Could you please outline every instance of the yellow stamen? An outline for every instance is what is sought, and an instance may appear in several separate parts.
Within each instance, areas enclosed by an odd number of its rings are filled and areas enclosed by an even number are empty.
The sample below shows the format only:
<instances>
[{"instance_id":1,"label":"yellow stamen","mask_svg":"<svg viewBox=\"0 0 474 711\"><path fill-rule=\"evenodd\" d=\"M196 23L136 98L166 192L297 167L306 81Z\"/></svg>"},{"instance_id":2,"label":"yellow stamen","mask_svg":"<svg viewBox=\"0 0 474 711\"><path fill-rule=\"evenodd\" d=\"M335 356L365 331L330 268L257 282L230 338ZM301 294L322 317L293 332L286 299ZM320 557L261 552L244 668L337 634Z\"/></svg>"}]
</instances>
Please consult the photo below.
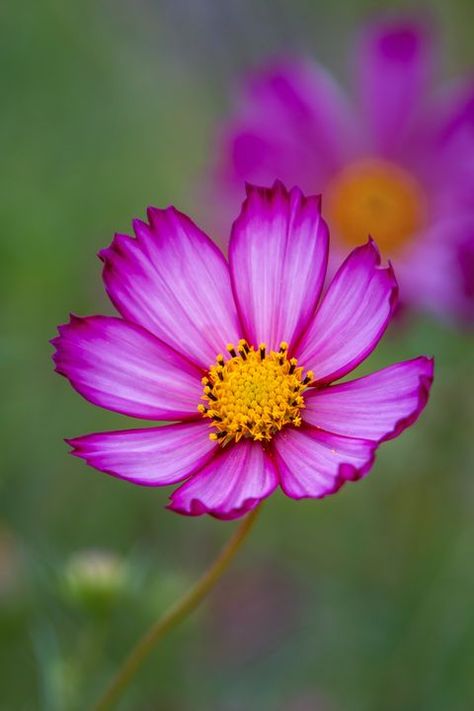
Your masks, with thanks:
<instances>
[{"instance_id":1,"label":"yellow stamen","mask_svg":"<svg viewBox=\"0 0 474 711\"><path fill-rule=\"evenodd\" d=\"M406 244L423 223L425 203L423 190L415 178L399 166L386 161L376 160L367 160L347 166L328 186L326 208L329 224L346 244L354 246L363 242L369 235L373 237L383 252L390 254Z\"/></svg>"},{"instance_id":2,"label":"yellow stamen","mask_svg":"<svg viewBox=\"0 0 474 711\"><path fill-rule=\"evenodd\" d=\"M299 427L301 423L300 410L305 406L302 394L314 377L310 370L303 378L303 368L299 367L296 358L287 359L288 346L287 342L281 342L279 352L272 351L268 352L265 344L259 344L257 351L241 338L236 349L232 343L226 347L230 357L226 362L220 353L216 359L216 364L210 367L208 377L202 378L204 404L198 404L198 411L206 418L211 419L210 426L216 429L209 436L214 441L219 441L223 446L233 440L237 442L243 437L262 442L269 442L273 435L287 425Z\"/></svg>"}]
</instances>

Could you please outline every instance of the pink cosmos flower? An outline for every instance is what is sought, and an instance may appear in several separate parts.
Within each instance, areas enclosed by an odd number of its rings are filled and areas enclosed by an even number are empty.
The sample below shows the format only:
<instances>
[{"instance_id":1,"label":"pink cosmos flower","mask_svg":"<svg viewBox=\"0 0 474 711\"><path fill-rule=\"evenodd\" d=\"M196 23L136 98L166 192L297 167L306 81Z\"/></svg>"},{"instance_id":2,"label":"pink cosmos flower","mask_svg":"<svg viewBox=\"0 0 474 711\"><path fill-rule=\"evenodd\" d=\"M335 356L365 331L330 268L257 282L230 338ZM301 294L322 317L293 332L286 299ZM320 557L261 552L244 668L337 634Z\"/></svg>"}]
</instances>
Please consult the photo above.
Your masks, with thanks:
<instances>
[{"instance_id":1,"label":"pink cosmos flower","mask_svg":"<svg viewBox=\"0 0 474 711\"><path fill-rule=\"evenodd\" d=\"M279 181L270 189L247 187L248 196L232 230L228 263L212 241L187 217L173 208L148 210L148 222L134 221L135 239L118 233L109 248L102 251L105 287L120 316L75 317L59 328L54 358L57 371L68 378L75 389L94 404L143 420L179 421L163 426L87 435L70 440L74 454L101 471L142 485L159 486L185 481L171 496L170 509L186 515L210 514L220 519L233 519L246 513L280 486L290 498L323 497L337 491L343 483L363 477L372 466L377 445L395 436L416 420L427 401L433 374L433 362L424 356L390 366L371 375L348 382L333 384L359 365L376 346L392 317L398 286L391 267L381 267L379 253L373 241L354 249L340 268L321 299L328 258L328 229L320 214L320 197L305 197L297 187L288 192Z\"/></svg>"},{"instance_id":2,"label":"pink cosmos flower","mask_svg":"<svg viewBox=\"0 0 474 711\"><path fill-rule=\"evenodd\" d=\"M225 184L228 197L240 198L243 180L265 184L277 177L287 183L300 185L304 191L323 193L325 213L339 248L344 250L370 234L376 239L384 255L394 260L404 302L474 322L474 277L472 255L474 251L474 84L472 80L435 94L431 89L434 48L430 30L420 22L400 21L380 21L365 28L353 59L355 100L348 99L328 73L312 61L283 61L250 77L234 115L225 127L219 149L218 192Z\"/></svg>"}]
</instances>

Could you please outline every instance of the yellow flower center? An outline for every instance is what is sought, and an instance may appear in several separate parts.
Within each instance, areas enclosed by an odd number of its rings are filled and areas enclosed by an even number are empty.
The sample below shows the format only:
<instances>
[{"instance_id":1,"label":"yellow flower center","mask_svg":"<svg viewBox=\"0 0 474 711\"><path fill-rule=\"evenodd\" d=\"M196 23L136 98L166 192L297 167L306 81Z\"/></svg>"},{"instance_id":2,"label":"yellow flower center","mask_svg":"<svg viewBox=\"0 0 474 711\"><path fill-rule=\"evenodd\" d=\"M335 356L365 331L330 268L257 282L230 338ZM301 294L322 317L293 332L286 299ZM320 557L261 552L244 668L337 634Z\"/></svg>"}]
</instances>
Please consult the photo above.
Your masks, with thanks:
<instances>
[{"instance_id":1,"label":"yellow flower center","mask_svg":"<svg viewBox=\"0 0 474 711\"><path fill-rule=\"evenodd\" d=\"M204 387L202 399L206 402L197 407L205 418L209 418L214 429L210 436L211 440L219 440L223 446L233 440L237 442L243 437L251 438L257 441L270 441L273 435L286 425L301 426L300 410L305 407L302 394L314 378L313 373L309 370L303 378L303 368L299 367L296 358L288 358L288 344L282 341L279 352L271 351L267 353L265 344L261 344L257 350L249 346L245 340L240 340L236 349L232 343L227 346L228 356L227 361L221 353L216 357L216 364L211 367L208 374L202 381Z\"/></svg>"},{"instance_id":2,"label":"yellow flower center","mask_svg":"<svg viewBox=\"0 0 474 711\"><path fill-rule=\"evenodd\" d=\"M421 187L414 177L400 167L389 162L377 160L368 160L350 165L341 171L327 188L327 213L330 225L344 242L351 246L359 244L370 234L384 252L392 253L405 245L422 224L424 215L424 195Z\"/></svg>"}]
</instances>

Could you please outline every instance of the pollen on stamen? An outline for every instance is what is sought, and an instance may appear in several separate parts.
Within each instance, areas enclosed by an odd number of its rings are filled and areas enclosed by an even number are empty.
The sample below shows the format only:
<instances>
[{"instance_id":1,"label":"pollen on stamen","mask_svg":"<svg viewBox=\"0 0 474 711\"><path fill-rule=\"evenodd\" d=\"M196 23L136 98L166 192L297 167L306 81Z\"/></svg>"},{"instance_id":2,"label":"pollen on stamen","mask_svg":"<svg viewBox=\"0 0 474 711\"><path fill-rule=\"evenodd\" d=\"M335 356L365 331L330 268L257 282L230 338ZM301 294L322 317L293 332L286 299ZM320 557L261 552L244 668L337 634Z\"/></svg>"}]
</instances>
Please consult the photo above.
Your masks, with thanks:
<instances>
[{"instance_id":1,"label":"pollen on stamen","mask_svg":"<svg viewBox=\"0 0 474 711\"><path fill-rule=\"evenodd\" d=\"M250 349L246 340L244 339L240 339L238 345L238 351L242 356L242 350L245 354L249 353Z\"/></svg>"},{"instance_id":2,"label":"pollen on stamen","mask_svg":"<svg viewBox=\"0 0 474 711\"><path fill-rule=\"evenodd\" d=\"M213 430L209 437L223 446L233 441L237 442L243 438L250 438L263 443L270 441L273 436L287 425L297 427L301 426L300 410L305 407L303 393L315 376L310 370L303 377L303 368L298 366L297 358L288 358L289 345L282 340L278 351L267 351L266 344L261 343L256 350L245 339L241 339L236 346L229 344L225 347L230 357L226 361L221 353L217 355L215 365L211 366L207 376L202 379L203 389L202 400L206 403L198 405L198 411L209 420Z\"/></svg>"}]
</instances>

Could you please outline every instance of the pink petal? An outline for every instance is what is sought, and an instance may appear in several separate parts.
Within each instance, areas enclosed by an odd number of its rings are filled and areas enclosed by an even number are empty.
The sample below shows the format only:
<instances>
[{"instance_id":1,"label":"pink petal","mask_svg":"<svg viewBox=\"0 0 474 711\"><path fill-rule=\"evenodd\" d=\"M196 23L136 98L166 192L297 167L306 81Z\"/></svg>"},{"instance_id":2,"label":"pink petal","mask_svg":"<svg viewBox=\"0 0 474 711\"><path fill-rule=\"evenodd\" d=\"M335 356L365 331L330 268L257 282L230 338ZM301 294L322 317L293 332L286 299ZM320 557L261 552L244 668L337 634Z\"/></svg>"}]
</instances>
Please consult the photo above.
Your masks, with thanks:
<instances>
[{"instance_id":1,"label":"pink petal","mask_svg":"<svg viewBox=\"0 0 474 711\"><path fill-rule=\"evenodd\" d=\"M403 156L400 156L410 171L415 174L424 188L430 207L431 217L450 219L464 213L473 215L474 209L474 166L472 158L474 151L474 80L455 82L441 88L423 110L403 147Z\"/></svg>"},{"instance_id":2,"label":"pink petal","mask_svg":"<svg viewBox=\"0 0 474 711\"><path fill-rule=\"evenodd\" d=\"M135 417L158 420L169 419L187 419L197 416L197 408L202 392L200 371L188 361L142 328L114 317L96 316L81 318L72 315L70 322L59 327L59 336L51 341L57 349L54 357L57 372L67 377L75 389L89 401L102 407Z\"/></svg>"},{"instance_id":3,"label":"pink petal","mask_svg":"<svg viewBox=\"0 0 474 711\"><path fill-rule=\"evenodd\" d=\"M462 295L463 295L464 308L462 312L465 319L474 324L474 229L471 234L467 235L463 243L459 245L458 254L458 259L461 270Z\"/></svg>"},{"instance_id":4,"label":"pink petal","mask_svg":"<svg viewBox=\"0 0 474 711\"><path fill-rule=\"evenodd\" d=\"M331 76L315 63L296 61L279 61L265 70L251 76L238 103L238 110L223 131L222 163L218 181L232 179L239 187L244 180L259 184L271 184L277 175L285 184L297 184L309 193L318 188L351 157L356 133L353 113L343 93Z\"/></svg>"},{"instance_id":5,"label":"pink petal","mask_svg":"<svg viewBox=\"0 0 474 711\"><path fill-rule=\"evenodd\" d=\"M433 112L436 119L435 141L430 146L432 154L432 160L429 166L432 170L431 182L435 182L446 211L448 215L453 215L465 207L472 217L474 210L474 167L472 157L474 153L474 81L471 79L455 91L449 93L449 97L444 98L442 106L431 107L430 119L433 123Z\"/></svg>"},{"instance_id":6,"label":"pink petal","mask_svg":"<svg viewBox=\"0 0 474 711\"><path fill-rule=\"evenodd\" d=\"M420 309L435 313L448 321L474 323L474 212L462 214L456 213L436 221L422 234L420 234L407 256L397 262L397 274L400 284L400 292L406 302Z\"/></svg>"},{"instance_id":7,"label":"pink petal","mask_svg":"<svg viewBox=\"0 0 474 711\"><path fill-rule=\"evenodd\" d=\"M451 148L458 149L457 156L462 157L461 152L463 147L471 147L474 139L474 81L472 77L447 88L441 95L436 105L430 107L432 113L425 118L429 125L434 126L436 138L438 142L437 148ZM469 156L463 155L466 162Z\"/></svg>"},{"instance_id":8,"label":"pink petal","mask_svg":"<svg viewBox=\"0 0 474 711\"><path fill-rule=\"evenodd\" d=\"M416 421L427 402L433 377L433 361L423 356L415 359L396 364L364 377L320 390L311 390L305 397L304 421L311 425L339 435L364 439L378 442L396 437L407 427Z\"/></svg>"},{"instance_id":9,"label":"pink petal","mask_svg":"<svg viewBox=\"0 0 474 711\"><path fill-rule=\"evenodd\" d=\"M72 454L83 459L91 466L108 474L145 486L161 486L171 484L184 479L202 467L209 459L218 446L209 439L209 425L203 421L183 424L175 424L154 428L118 431L92 434L68 440L73 449Z\"/></svg>"},{"instance_id":10,"label":"pink petal","mask_svg":"<svg viewBox=\"0 0 474 711\"><path fill-rule=\"evenodd\" d=\"M297 187L288 192L278 180L272 189L259 188L248 186L247 191L248 195L241 212L233 227L229 251L233 289L246 336L254 346L264 341L269 349L278 349L282 340L292 343L296 341L313 313L321 291L325 276L328 252L328 229L320 214L320 199L316 197L304 197Z\"/></svg>"},{"instance_id":11,"label":"pink petal","mask_svg":"<svg viewBox=\"0 0 474 711\"><path fill-rule=\"evenodd\" d=\"M363 117L368 128L368 134L375 139L374 149L388 156L395 154L412 125L417 113L422 106L428 88L431 71L431 36L426 24L400 20L378 22L368 26L363 34L358 52L357 61Z\"/></svg>"},{"instance_id":12,"label":"pink petal","mask_svg":"<svg viewBox=\"0 0 474 711\"><path fill-rule=\"evenodd\" d=\"M302 366L313 371L317 383L326 383L338 379L352 370L368 356L376 346L391 319L397 296L397 284L391 267L380 268L380 256L374 240L369 240L366 244L353 250L335 275L317 312L297 348L295 354Z\"/></svg>"},{"instance_id":13,"label":"pink petal","mask_svg":"<svg viewBox=\"0 0 474 711\"><path fill-rule=\"evenodd\" d=\"M296 499L308 497L319 498L335 493L347 481L354 481L365 475L373 464L376 444L370 441L343 437L307 426L299 430L286 428L274 439L275 460L280 476L281 487L287 495Z\"/></svg>"},{"instance_id":14,"label":"pink petal","mask_svg":"<svg viewBox=\"0 0 474 711\"><path fill-rule=\"evenodd\" d=\"M231 519L239 517L256 507L259 502L270 495L279 483L273 463L264 451L261 445L249 440L243 440L222 450L199 472L172 494L169 508L180 513L194 516L208 513L217 518L224 519Z\"/></svg>"},{"instance_id":15,"label":"pink petal","mask_svg":"<svg viewBox=\"0 0 474 711\"><path fill-rule=\"evenodd\" d=\"M109 296L120 313L127 319L144 327L177 350L207 369L229 341L239 341L241 332L232 295L227 264L222 254L206 235L185 215L171 207L165 210L153 208L148 209L149 225L137 220L134 224L136 239L117 234L110 247L102 251L100 255L104 262L104 280Z\"/></svg>"}]
</instances>

